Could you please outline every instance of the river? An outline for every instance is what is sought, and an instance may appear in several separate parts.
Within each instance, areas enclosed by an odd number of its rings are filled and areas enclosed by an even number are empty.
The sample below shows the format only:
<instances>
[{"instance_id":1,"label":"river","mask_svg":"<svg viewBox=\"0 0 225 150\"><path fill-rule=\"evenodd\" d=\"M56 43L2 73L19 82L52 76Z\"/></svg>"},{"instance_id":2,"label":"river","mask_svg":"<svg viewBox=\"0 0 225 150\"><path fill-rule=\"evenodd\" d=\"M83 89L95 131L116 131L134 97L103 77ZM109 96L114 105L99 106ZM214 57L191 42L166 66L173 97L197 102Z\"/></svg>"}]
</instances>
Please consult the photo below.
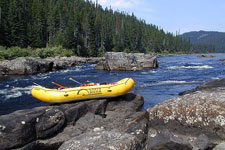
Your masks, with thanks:
<instances>
[{"instance_id":1,"label":"river","mask_svg":"<svg viewBox=\"0 0 225 150\"><path fill-rule=\"evenodd\" d=\"M32 83L35 82L43 86L50 87L55 86L50 82L55 82L65 86L77 86L77 84L68 79L71 77L84 84L87 80L95 82L115 82L126 77L132 77L136 83L131 92L143 95L145 103L142 109L146 109L166 100L176 97L181 92L192 89L203 83L214 79L225 78L225 62L218 60L225 58L225 54L211 54L216 57L206 58L200 58L195 55L171 56L158 57L159 67L155 69L146 69L142 71L134 72L116 72L98 71L94 69L95 65L88 64L67 68L66 70L52 71L52 72L35 75L31 75L15 79L0 81L0 115L7 114L16 110L25 109L50 104L39 101L31 96L30 91L33 85Z\"/></svg>"}]
</instances>

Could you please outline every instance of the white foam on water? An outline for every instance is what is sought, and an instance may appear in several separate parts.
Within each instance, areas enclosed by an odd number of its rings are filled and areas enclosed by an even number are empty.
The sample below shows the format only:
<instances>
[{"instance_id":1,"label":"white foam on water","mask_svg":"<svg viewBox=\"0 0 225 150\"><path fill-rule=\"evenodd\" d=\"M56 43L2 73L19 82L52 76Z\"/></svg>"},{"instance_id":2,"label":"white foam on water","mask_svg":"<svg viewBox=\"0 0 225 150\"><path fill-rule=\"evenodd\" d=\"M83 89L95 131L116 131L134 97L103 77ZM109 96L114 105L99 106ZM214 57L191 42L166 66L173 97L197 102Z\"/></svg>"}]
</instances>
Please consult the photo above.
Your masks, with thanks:
<instances>
[{"instance_id":1,"label":"white foam on water","mask_svg":"<svg viewBox=\"0 0 225 150\"><path fill-rule=\"evenodd\" d=\"M141 74L146 74L157 73L159 71L152 70L151 71L141 72Z\"/></svg>"},{"instance_id":2,"label":"white foam on water","mask_svg":"<svg viewBox=\"0 0 225 150\"><path fill-rule=\"evenodd\" d=\"M160 81L159 84L179 84L190 83L186 81L181 81L173 80L169 80L167 81Z\"/></svg>"},{"instance_id":3,"label":"white foam on water","mask_svg":"<svg viewBox=\"0 0 225 150\"><path fill-rule=\"evenodd\" d=\"M144 87L148 87L161 85L172 84L186 84L199 83L196 81L181 81L173 80L170 80L166 81L161 81L157 83L146 83L139 86L143 88Z\"/></svg>"},{"instance_id":4,"label":"white foam on water","mask_svg":"<svg viewBox=\"0 0 225 150\"><path fill-rule=\"evenodd\" d=\"M79 72L83 70L81 67L77 66L76 68L71 68L63 70L61 70L55 71L58 73L64 73L75 72Z\"/></svg>"},{"instance_id":5,"label":"white foam on water","mask_svg":"<svg viewBox=\"0 0 225 150\"><path fill-rule=\"evenodd\" d=\"M35 80L35 79L42 80L49 78L50 78L50 76L46 74L37 74L39 75L34 75L30 77ZM50 74L49 72L48 74Z\"/></svg>"},{"instance_id":6,"label":"white foam on water","mask_svg":"<svg viewBox=\"0 0 225 150\"><path fill-rule=\"evenodd\" d=\"M7 91L6 89L2 89L1 91L0 89L0 94L4 95Z\"/></svg>"},{"instance_id":7,"label":"white foam on water","mask_svg":"<svg viewBox=\"0 0 225 150\"><path fill-rule=\"evenodd\" d=\"M218 77L213 77L210 79L214 80L221 79Z\"/></svg>"},{"instance_id":8,"label":"white foam on water","mask_svg":"<svg viewBox=\"0 0 225 150\"><path fill-rule=\"evenodd\" d=\"M2 97L5 97L5 101L6 100L13 98L16 98L21 96L25 94L28 94L29 96L32 87L34 86L28 86L26 87L8 87L4 89L0 90L0 94L4 96Z\"/></svg>"},{"instance_id":9,"label":"white foam on water","mask_svg":"<svg viewBox=\"0 0 225 150\"><path fill-rule=\"evenodd\" d=\"M189 64L196 65L202 65L204 63L191 63Z\"/></svg>"},{"instance_id":10,"label":"white foam on water","mask_svg":"<svg viewBox=\"0 0 225 150\"><path fill-rule=\"evenodd\" d=\"M22 93L18 91L19 92L14 93L10 95L7 95L5 96L6 100L13 98L16 98L22 96Z\"/></svg>"},{"instance_id":11,"label":"white foam on water","mask_svg":"<svg viewBox=\"0 0 225 150\"><path fill-rule=\"evenodd\" d=\"M198 70L207 69L211 69L214 67L207 65L204 65L200 66L172 66L167 68L173 70L180 69L200 69Z\"/></svg>"}]
</instances>

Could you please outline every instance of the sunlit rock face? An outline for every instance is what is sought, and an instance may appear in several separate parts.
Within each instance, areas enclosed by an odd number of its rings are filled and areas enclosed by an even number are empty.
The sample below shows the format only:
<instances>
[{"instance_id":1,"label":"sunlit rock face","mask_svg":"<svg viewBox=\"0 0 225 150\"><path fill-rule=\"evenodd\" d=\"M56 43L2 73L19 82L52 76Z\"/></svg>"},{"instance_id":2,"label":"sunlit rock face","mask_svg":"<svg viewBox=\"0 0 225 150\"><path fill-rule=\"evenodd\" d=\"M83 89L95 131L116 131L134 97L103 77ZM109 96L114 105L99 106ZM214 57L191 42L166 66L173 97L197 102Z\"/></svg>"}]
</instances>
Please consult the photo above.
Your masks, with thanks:
<instances>
[{"instance_id":1,"label":"sunlit rock face","mask_svg":"<svg viewBox=\"0 0 225 150\"><path fill-rule=\"evenodd\" d=\"M148 109L150 121L151 125L159 128L159 126L165 126L173 131L182 133L183 134L197 135L203 133L207 135L210 139L225 139L225 94L224 96L225 89L219 88L211 92L205 91L198 91L178 97L157 105L154 107ZM155 125L158 124L158 126Z\"/></svg>"},{"instance_id":2,"label":"sunlit rock face","mask_svg":"<svg viewBox=\"0 0 225 150\"><path fill-rule=\"evenodd\" d=\"M167 147L174 148L174 146L179 147L190 149L212 149L213 145L220 143L225 141L225 86L224 88L225 79L221 79L217 80L211 81L200 86L195 89L181 93L182 96L180 96L164 102L153 107L148 109L149 115L149 125L148 144L148 148L152 149L162 147Z\"/></svg>"},{"instance_id":3,"label":"sunlit rock face","mask_svg":"<svg viewBox=\"0 0 225 150\"><path fill-rule=\"evenodd\" d=\"M100 70L115 71L137 71L142 70L146 68L156 68L158 67L158 63L157 58L155 55L140 53L133 53L115 52L107 52L105 56L105 60L100 62L96 65L96 69Z\"/></svg>"}]
</instances>

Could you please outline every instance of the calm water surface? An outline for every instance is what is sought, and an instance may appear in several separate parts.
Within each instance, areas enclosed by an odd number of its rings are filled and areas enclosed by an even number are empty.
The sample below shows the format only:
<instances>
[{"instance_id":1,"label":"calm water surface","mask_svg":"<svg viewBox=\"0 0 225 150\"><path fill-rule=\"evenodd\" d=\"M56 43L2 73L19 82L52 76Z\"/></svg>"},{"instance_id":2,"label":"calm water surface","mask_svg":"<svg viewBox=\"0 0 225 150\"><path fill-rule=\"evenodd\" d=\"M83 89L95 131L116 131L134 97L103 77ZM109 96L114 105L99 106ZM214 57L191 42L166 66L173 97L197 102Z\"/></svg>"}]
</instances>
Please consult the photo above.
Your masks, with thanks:
<instances>
[{"instance_id":1,"label":"calm water surface","mask_svg":"<svg viewBox=\"0 0 225 150\"><path fill-rule=\"evenodd\" d=\"M131 92L141 94L144 98L145 102L143 109L154 106L154 105L177 96L180 92L195 88L197 86L207 81L221 78L225 78L225 62L219 61L219 59L225 58L225 54L212 54L217 57L209 58L199 58L195 55L176 56L160 57L158 58L159 64L159 68L155 69L146 69L142 71L134 72L116 72L96 71L94 68L95 65L89 65L89 64L72 67L65 70L55 71L47 73L35 75L32 75L16 79L0 81L0 115L6 114L15 111L15 110L31 108L43 105L50 105L48 104L37 100L31 96L30 91L32 87L32 83L35 82L41 85L48 87L55 86L50 82L55 82L65 86L78 86L68 79L71 77L83 83L89 80L95 82L115 82L123 78L128 77L132 77L135 81L135 85Z\"/></svg>"}]
</instances>

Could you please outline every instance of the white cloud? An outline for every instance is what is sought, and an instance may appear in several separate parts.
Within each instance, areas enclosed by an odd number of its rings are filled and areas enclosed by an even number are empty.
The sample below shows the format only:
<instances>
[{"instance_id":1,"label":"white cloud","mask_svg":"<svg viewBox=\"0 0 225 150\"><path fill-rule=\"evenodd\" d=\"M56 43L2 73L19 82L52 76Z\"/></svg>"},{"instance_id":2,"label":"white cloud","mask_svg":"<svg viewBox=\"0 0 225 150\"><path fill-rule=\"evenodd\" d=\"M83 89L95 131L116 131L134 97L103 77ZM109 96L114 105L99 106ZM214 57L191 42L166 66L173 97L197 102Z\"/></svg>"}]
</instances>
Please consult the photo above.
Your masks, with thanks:
<instances>
[{"instance_id":1,"label":"white cloud","mask_svg":"<svg viewBox=\"0 0 225 150\"><path fill-rule=\"evenodd\" d=\"M112 3L112 7L121 7L119 8L124 7L126 8L133 7L134 3L134 1L130 0L117 0Z\"/></svg>"},{"instance_id":2,"label":"white cloud","mask_svg":"<svg viewBox=\"0 0 225 150\"><path fill-rule=\"evenodd\" d=\"M104 6L109 4L109 0L99 0L98 3L100 3L101 5L105 5Z\"/></svg>"},{"instance_id":3,"label":"white cloud","mask_svg":"<svg viewBox=\"0 0 225 150\"><path fill-rule=\"evenodd\" d=\"M144 0L98 0L98 3L104 7L110 7L110 6L114 9L123 8L127 8L125 9L130 8L134 8L142 2ZM95 2L97 1L95 0L91 0Z\"/></svg>"},{"instance_id":4,"label":"white cloud","mask_svg":"<svg viewBox=\"0 0 225 150\"><path fill-rule=\"evenodd\" d=\"M94 2L98 1L98 5L99 3L103 8L110 7L114 10L116 11L117 10L125 12L131 15L131 13L134 13L135 17L136 15L138 19L151 20L152 20L154 12L155 14L156 12L156 10L151 8L153 7L150 5L149 4L149 0L91 0ZM147 21L147 23L151 23L149 22Z\"/></svg>"}]
</instances>

